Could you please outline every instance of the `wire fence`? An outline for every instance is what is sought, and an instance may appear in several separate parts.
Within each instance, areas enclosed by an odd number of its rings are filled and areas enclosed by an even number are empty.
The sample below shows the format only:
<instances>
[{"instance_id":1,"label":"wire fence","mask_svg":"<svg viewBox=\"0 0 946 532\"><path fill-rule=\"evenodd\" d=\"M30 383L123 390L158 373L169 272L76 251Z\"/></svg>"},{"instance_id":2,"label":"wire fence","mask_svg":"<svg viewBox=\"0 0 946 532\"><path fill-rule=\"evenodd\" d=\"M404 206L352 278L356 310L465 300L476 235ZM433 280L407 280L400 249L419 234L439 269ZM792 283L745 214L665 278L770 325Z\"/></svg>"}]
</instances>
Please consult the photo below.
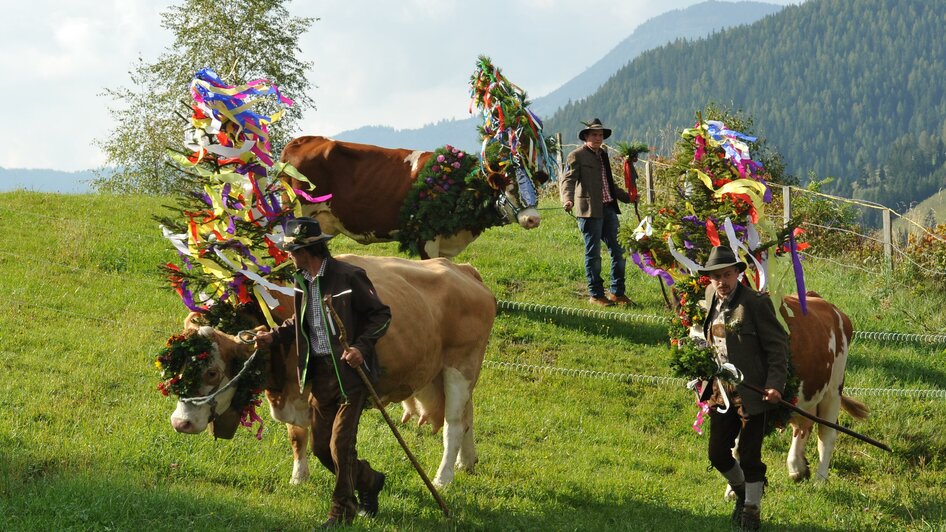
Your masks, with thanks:
<instances>
[{"instance_id":1,"label":"wire fence","mask_svg":"<svg viewBox=\"0 0 946 532\"><path fill-rule=\"evenodd\" d=\"M634 324L667 325L668 317L659 315L584 309L514 301L498 300L498 310L548 316L573 317L623 322ZM671 377L600 371L591 369L565 368L550 366L537 366L512 362L486 360L483 365L497 369L556 374L569 377L600 379L663 386L675 386L685 384L683 379ZM156 276L136 275L77 267L72 265L52 262L45 258L40 259L0 250L0 256L37 265L42 268L54 268L84 276L105 275L113 278L123 286L141 288L145 279L148 288L163 288ZM42 303L22 299L13 294L6 300L16 306L30 307L79 319L119 326L123 325L121 321L62 308L68 295L68 291L59 291L60 297L52 302L47 298ZM929 345L946 345L946 334L920 334L885 331L855 331L854 340L867 340L879 342L910 343ZM855 395L886 397L903 397L925 399L946 399L946 390L927 390L884 388L848 388L848 392ZM867 269L825 257L804 254L810 258L832 261L837 265L874 273ZM157 329L151 329L158 334L164 332ZM0 207L8 211L14 210Z\"/></svg>"},{"instance_id":2,"label":"wire fence","mask_svg":"<svg viewBox=\"0 0 946 532\"><path fill-rule=\"evenodd\" d=\"M686 379L673 377L644 375L638 374L600 371L593 370L542 365L536 365L487 359L483 362L484 367L530 374L547 374L578 378L605 380L635 384L670 387L684 387L687 383ZM905 398L921 400L946 399L946 390L934 389L864 388L860 387L845 388L845 395L866 397Z\"/></svg>"},{"instance_id":3,"label":"wire fence","mask_svg":"<svg viewBox=\"0 0 946 532\"><path fill-rule=\"evenodd\" d=\"M859 252L875 254L872 267L861 266L856 269L876 275L888 275L897 263L909 265L917 273L946 282L946 268L933 268L923 260L917 260L916 252L911 252L908 245L908 236L925 237L946 245L946 238L932 230L933 228L914 219L921 213L901 213L887 206L874 202L838 196L807 188L783 185L772 185L773 205L782 204L781 220L787 223L795 213L796 200L825 202L834 206L843 206L856 211L858 220L866 219L879 213L883 225L880 229L872 230L859 226L849 227L825 225L806 220L800 221L800 227L828 233L843 234L866 245L858 246ZM638 163L643 167L641 195L645 203L657 203L660 195L670 191L659 190L656 184L655 173L658 168L672 167L658 158L651 158ZM562 154L582 144L562 144ZM778 215L769 213L770 218L778 218ZM563 165L559 171L565 171Z\"/></svg>"}]
</instances>

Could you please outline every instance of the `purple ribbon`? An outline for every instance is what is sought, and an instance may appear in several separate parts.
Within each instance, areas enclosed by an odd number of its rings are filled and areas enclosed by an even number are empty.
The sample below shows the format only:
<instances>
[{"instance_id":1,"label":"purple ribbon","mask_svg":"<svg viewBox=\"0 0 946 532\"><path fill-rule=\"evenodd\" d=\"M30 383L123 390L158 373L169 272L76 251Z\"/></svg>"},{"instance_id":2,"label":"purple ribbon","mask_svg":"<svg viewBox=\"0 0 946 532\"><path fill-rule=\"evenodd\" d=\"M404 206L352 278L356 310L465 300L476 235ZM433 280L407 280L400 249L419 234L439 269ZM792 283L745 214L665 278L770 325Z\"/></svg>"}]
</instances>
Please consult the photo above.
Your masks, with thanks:
<instances>
[{"instance_id":1,"label":"purple ribbon","mask_svg":"<svg viewBox=\"0 0 946 532\"><path fill-rule=\"evenodd\" d=\"M638 252L634 252L631 256L634 263L645 273L653 277L661 277L667 286L672 286L674 283L673 279L669 273L664 270L647 263L646 259L643 259Z\"/></svg>"},{"instance_id":2,"label":"purple ribbon","mask_svg":"<svg viewBox=\"0 0 946 532\"><path fill-rule=\"evenodd\" d=\"M789 235L789 242L797 291L800 305L803 315L807 315L806 290L804 280L804 274L794 237L790 232Z\"/></svg>"}]
</instances>

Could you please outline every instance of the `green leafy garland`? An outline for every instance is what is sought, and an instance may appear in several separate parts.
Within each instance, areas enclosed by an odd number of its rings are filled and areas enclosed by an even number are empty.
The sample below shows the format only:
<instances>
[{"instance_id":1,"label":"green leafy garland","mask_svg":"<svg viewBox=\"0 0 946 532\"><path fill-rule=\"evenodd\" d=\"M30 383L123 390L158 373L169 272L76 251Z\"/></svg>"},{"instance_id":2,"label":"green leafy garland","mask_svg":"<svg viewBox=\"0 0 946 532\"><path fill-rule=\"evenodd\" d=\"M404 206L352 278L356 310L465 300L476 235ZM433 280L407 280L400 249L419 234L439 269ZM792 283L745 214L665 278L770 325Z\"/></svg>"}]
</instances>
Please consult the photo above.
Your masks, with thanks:
<instances>
[{"instance_id":1,"label":"green leafy garland","mask_svg":"<svg viewBox=\"0 0 946 532\"><path fill-rule=\"evenodd\" d=\"M454 147L448 145L436 150L421 170L408 193L400 210L399 229L397 236L400 250L415 255L420 255L423 244L441 235L452 235L466 229L476 235L488 228L501 224L502 220L493 205L496 192L479 173L479 159Z\"/></svg>"}]
</instances>

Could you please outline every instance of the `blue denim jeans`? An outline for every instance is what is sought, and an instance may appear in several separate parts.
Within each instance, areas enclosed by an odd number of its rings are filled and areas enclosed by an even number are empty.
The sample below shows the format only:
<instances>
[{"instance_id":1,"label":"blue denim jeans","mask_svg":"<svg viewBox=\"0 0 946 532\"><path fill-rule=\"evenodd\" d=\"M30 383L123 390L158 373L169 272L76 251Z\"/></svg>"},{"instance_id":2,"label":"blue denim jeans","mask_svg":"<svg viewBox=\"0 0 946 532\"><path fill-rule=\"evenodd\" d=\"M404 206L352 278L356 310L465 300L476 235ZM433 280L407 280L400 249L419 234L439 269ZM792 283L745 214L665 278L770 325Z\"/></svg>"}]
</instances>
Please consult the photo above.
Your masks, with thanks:
<instances>
[{"instance_id":1,"label":"blue denim jeans","mask_svg":"<svg viewBox=\"0 0 946 532\"><path fill-rule=\"evenodd\" d=\"M611 282L610 289L611 293L617 296L625 295L625 270L626 260L623 249L618 240L619 221L616 207L613 203L604 205L603 218L577 218L579 228L583 235L585 246L585 270L589 293L593 297L604 297L603 281L601 277L601 241L607 245L611 259Z\"/></svg>"}]
</instances>

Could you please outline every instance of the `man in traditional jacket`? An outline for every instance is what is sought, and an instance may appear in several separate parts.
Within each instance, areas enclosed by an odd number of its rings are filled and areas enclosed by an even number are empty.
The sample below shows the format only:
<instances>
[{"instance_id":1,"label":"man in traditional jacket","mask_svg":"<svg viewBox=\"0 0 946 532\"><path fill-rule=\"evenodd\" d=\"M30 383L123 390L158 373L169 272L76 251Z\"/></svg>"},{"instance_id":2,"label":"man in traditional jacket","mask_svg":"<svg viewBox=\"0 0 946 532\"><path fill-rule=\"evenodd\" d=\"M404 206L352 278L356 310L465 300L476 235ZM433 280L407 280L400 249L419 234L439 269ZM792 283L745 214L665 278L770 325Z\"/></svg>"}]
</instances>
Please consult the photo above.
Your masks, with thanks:
<instances>
[{"instance_id":1,"label":"man in traditional jacket","mask_svg":"<svg viewBox=\"0 0 946 532\"><path fill-rule=\"evenodd\" d=\"M629 193L615 185L607 152L603 146L603 141L611 135L611 130L604 127L600 120L596 118L578 133L578 137L583 142L582 146L567 155L567 169L560 179L560 196L564 209L570 213L574 210L584 240L586 277L591 305L610 306L616 303L631 305L631 301L625 294L625 260L624 251L618 240L619 216L618 200L630 203ZM607 245L611 259L611 274L610 293L606 296L601 275L601 245L602 240Z\"/></svg>"},{"instance_id":2,"label":"man in traditional jacket","mask_svg":"<svg viewBox=\"0 0 946 532\"><path fill-rule=\"evenodd\" d=\"M706 288L707 315L703 328L707 342L715 348L718 363L731 363L743 373L744 381L765 390L764 396L739 385L733 386L715 379L713 395L708 402L710 406L710 424L708 454L712 466L724 476L737 496L732 520L744 530L758 530L760 526L760 507L765 481L766 465L762 462L761 449L768 421L766 416L778 405L787 380L788 336L776 317L774 307L768 295L759 293L740 282L747 263L737 259L730 247L718 246L713 248L705 265L698 273L710 277L710 285ZM732 449L738 436L738 461L732 456Z\"/></svg>"},{"instance_id":3,"label":"man in traditional jacket","mask_svg":"<svg viewBox=\"0 0 946 532\"><path fill-rule=\"evenodd\" d=\"M377 370L375 344L388 328L391 318L390 308L380 301L364 270L332 258L325 243L333 236L322 233L319 223L314 218L300 217L289 222L281 247L288 252L298 271L295 275L295 314L269 333L260 333L256 340L265 346L273 341L287 345L295 339L299 354L299 385L311 384L310 402L313 406L313 453L336 478L328 519L323 528L349 524L358 512L372 517L378 510L378 495L385 483L385 475L372 469L367 461L357 459L356 443L358 426L369 393L354 368L363 364L368 375ZM350 342L349 346L341 346L338 328L331 325L333 317L326 312L322 300L329 297Z\"/></svg>"}]
</instances>

